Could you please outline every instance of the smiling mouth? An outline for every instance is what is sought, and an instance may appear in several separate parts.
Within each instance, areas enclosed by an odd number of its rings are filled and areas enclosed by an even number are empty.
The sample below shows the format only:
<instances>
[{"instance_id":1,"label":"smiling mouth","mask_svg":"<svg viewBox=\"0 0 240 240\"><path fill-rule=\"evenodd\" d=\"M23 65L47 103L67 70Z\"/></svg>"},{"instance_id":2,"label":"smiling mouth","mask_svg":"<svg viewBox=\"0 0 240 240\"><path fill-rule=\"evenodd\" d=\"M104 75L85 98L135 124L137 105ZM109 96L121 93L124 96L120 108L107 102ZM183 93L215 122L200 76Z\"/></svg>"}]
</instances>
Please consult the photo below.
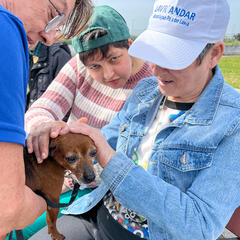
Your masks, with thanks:
<instances>
[{"instance_id":1,"label":"smiling mouth","mask_svg":"<svg viewBox=\"0 0 240 240\"><path fill-rule=\"evenodd\" d=\"M169 81L160 80L159 78L159 81L160 85L167 85L173 82L174 81L169 80Z\"/></svg>"}]
</instances>

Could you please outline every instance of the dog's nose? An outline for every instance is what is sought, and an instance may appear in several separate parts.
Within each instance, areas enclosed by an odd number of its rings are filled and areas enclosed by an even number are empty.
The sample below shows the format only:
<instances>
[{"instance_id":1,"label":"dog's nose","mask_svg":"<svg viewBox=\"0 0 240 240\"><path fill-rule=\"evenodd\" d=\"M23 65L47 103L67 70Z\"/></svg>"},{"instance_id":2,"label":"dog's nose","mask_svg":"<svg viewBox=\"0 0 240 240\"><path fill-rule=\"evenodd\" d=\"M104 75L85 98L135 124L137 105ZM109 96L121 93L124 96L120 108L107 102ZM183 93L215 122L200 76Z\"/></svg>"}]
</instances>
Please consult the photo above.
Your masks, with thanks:
<instances>
[{"instance_id":1,"label":"dog's nose","mask_svg":"<svg viewBox=\"0 0 240 240\"><path fill-rule=\"evenodd\" d=\"M95 174L93 170L87 165L84 167L83 179L85 182L86 183L90 183L95 180Z\"/></svg>"}]
</instances>

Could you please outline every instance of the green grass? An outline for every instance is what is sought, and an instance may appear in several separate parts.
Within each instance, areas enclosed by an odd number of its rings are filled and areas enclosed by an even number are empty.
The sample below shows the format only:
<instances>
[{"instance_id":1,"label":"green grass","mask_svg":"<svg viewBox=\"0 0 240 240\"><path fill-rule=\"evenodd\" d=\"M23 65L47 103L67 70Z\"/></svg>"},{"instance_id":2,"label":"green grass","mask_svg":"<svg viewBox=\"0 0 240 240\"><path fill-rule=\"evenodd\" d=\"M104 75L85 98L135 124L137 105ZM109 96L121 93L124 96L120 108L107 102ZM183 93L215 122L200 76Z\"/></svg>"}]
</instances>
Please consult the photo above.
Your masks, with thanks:
<instances>
[{"instance_id":1,"label":"green grass","mask_svg":"<svg viewBox=\"0 0 240 240\"><path fill-rule=\"evenodd\" d=\"M240 41L235 39L224 39L224 44L227 45L240 45Z\"/></svg>"},{"instance_id":2,"label":"green grass","mask_svg":"<svg viewBox=\"0 0 240 240\"><path fill-rule=\"evenodd\" d=\"M224 77L227 83L231 85L235 88L236 88L240 89L240 56L224 56L220 61L219 65L223 74Z\"/></svg>"},{"instance_id":3,"label":"green grass","mask_svg":"<svg viewBox=\"0 0 240 240\"><path fill-rule=\"evenodd\" d=\"M65 40L67 39L61 39L60 41L68 42L66 43L71 45L72 44L72 40L71 39Z\"/></svg>"}]
</instances>

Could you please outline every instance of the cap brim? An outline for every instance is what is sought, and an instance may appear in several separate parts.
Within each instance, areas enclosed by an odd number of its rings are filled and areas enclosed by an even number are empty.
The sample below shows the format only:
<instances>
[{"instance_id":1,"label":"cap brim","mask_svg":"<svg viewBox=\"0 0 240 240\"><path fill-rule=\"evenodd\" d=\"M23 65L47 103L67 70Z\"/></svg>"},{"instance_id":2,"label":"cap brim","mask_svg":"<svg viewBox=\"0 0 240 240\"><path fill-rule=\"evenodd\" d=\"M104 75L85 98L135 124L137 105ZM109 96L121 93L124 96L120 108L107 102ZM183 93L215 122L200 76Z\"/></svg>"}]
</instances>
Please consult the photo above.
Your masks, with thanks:
<instances>
[{"instance_id":1,"label":"cap brim","mask_svg":"<svg viewBox=\"0 0 240 240\"><path fill-rule=\"evenodd\" d=\"M178 70L183 69L191 65L201 52L207 44L207 42L202 42L185 39L182 39L166 34L150 30L146 30L141 34L137 38L132 44L129 49L129 54L133 56L155 64L161 67L174 70Z\"/></svg>"}]
</instances>

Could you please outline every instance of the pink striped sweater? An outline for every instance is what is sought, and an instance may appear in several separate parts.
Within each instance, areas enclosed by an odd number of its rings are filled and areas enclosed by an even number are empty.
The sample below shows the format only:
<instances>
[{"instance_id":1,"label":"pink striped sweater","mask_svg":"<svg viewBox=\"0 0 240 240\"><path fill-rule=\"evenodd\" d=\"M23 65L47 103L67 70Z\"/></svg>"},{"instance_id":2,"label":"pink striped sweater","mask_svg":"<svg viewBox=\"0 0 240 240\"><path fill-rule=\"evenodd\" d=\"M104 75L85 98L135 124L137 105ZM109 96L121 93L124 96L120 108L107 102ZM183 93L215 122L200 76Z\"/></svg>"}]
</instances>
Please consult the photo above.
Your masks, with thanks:
<instances>
[{"instance_id":1,"label":"pink striped sweater","mask_svg":"<svg viewBox=\"0 0 240 240\"><path fill-rule=\"evenodd\" d=\"M117 89L113 89L107 86L101 84L91 78L86 68L81 62L77 53L65 66L64 66L58 75L50 85L44 94L36 101L33 104L27 112L25 116L25 129L28 133L31 128L43 122L62 119L71 108L71 113L68 121L75 121L82 117L86 117L88 120L88 124L96 128L101 128L105 125L108 124L118 111L120 111L123 105L140 79L148 77L152 75L151 67L146 62L137 73L130 77L128 81L123 88Z\"/></svg>"}]
</instances>

